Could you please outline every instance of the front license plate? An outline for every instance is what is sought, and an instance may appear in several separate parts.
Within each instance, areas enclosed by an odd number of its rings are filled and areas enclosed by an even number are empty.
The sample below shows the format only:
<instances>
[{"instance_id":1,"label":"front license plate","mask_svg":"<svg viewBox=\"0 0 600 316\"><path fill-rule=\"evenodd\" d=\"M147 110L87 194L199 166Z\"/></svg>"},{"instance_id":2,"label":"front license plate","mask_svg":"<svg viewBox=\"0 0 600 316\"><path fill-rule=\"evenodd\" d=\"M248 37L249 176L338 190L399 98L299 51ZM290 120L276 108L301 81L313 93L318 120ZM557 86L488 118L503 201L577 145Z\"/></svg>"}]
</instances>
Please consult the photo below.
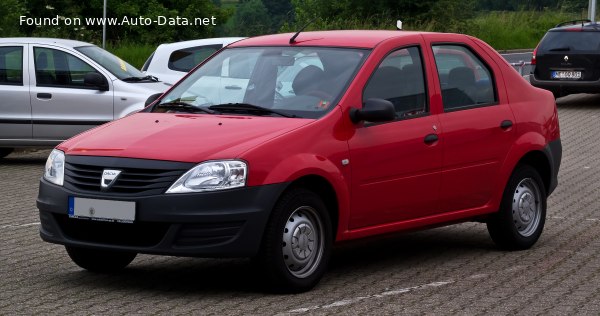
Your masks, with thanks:
<instances>
[{"instance_id":1,"label":"front license plate","mask_svg":"<svg viewBox=\"0 0 600 316\"><path fill-rule=\"evenodd\" d=\"M581 71L554 71L551 73L552 79L571 79L576 80L574 79L579 79L583 76Z\"/></svg>"},{"instance_id":2,"label":"front license plate","mask_svg":"<svg viewBox=\"0 0 600 316\"><path fill-rule=\"evenodd\" d=\"M135 202L92 199L85 198L69 197L69 206L68 215L72 218L79 218L110 222L133 223L135 219Z\"/></svg>"}]
</instances>

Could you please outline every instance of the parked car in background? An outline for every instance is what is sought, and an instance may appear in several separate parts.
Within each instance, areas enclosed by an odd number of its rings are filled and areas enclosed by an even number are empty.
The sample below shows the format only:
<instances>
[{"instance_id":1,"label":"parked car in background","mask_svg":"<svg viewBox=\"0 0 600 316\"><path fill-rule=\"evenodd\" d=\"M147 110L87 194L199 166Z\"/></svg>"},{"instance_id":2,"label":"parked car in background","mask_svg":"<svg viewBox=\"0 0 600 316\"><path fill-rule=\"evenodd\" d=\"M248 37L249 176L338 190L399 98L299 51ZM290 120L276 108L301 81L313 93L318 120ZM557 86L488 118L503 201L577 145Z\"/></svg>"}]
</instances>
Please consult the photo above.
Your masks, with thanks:
<instances>
[{"instance_id":1,"label":"parked car in background","mask_svg":"<svg viewBox=\"0 0 600 316\"><path fill-rule=\"evenodd\" d=\"M79 41L45 38L0 38L0 158L7 156L15 147L46 146L53 146L92 127L120 118L143 108L146 100L152 94L165 91L168 86L144 74L126 62L95 45Z\"/></svg>"},{"instance_id":2,"label":"parked car in background","mask_svg":"<svg viewBox=\"0 0 600 316\"><path fill-rule=\"evenodd\" d=\"M149 57L142 67L142 71L149 75L155 76L162 81L172 84L178 81L193 68L214 53L223 47L231 43L244 39L243 37L228 37L226 38L212 38L186 41L159 45L157 49Z\"/></svg>"},{"instance_id":3,"label":"parked car in background","mask_svg":"<svg viewBox=\"0 0 600 316\"><path fill-rule=\"evenodd\" d=\"M467 35L394 31L330 31L264 36L239 41L218 52L143 111L75 137L57 146L48 158L37 201L41 220L41 236L45 241L62 244L75 264L94 272L112 272L125 268L139 253L207 257L254 257L263 273L265 282L278 291L297 292L313 288L325 272L334 243L399 231L414 230L467 221L485 222L493 240L501 249L520 250L533 246L541 235L545 221L547 197L555 190L562 151L556 103L550 92L530 86L490 45ZM235 83L235 93L217 93Z\"/></svg>"},{"instance_id":4,"label":"parked car in background","mask_svg":"<svg viewBox=\"0 0 600 316\"><path fill-rule=\"evenodd\" d=\"M576 20L559 24L547 32L533 52L532 63L533 67L530 81L532 85L551 91L556 98L576 93L600 93L600 24L586 20Z\"/></svg>"}]
</instances>

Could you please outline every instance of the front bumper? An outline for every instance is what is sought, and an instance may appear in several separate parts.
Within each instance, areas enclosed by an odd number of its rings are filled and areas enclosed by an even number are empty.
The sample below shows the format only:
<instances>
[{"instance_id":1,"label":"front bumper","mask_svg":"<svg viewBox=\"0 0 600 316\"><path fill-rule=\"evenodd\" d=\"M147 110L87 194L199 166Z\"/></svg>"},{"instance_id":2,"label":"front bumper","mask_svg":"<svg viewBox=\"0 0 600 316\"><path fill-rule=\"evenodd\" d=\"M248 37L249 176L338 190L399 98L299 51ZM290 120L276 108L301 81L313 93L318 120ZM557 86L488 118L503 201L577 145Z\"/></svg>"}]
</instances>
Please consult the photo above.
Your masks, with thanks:
<instances>
[{"instance_id":1,"label":"front bumper","mask_svg":"<svg viewBox=\"0 0 600 316\"><path fill-rule=\"evenodd\" d=\"M44 241L71 246L167 255L209 257L249 257L255 255L258 251L265 226L276 201L288 184L284 183L211 192L180 194L163 194L131 198L119 197L114 200L136 201L136 215L134 223L112 223L70 218L68 216L68 202L69 196L86 198L111 199L105 195L81 194L50 183L41 179L37 202L41 222L40 235Z\"/></svg>"}]
</instances>

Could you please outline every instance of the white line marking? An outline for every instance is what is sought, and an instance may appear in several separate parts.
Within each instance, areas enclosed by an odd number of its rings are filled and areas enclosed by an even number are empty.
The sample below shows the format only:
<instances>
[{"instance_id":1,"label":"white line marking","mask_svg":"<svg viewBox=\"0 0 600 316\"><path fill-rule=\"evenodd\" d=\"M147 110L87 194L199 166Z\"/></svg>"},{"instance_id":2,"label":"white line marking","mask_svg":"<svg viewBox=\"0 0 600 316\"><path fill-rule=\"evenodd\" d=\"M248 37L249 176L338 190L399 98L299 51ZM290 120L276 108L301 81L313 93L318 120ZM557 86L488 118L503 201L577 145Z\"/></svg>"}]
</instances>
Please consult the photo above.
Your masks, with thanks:
<instances>
[{"instance_id":1,"label":"white line marking","mask_svg":"<svg viewBox=\"0 0 600 316\"><path fill-rule=\"evenodd\" d=\"M389 290L376 294L366 296L362 296L351 298L339 300L329 304L323 305L317 305L291 310L285 313L303 313L320 309L328 309L330 308L344 306L356 303L364 300L375 299L384 297L397 295L413 291L427 288L438 287L450 284L455 282L452 280L447 280L449 281L434 282L422 285L394 290Z\"/></svg>"},{"instance_id":2,"label":"white line marking","mask_svg":"<svg viewBox=\"0 0 600 316\"><path fill-rule=\"evenodd\" d=\"M33 222L35 223L20 224L16 224L0 226L0 229L13 228L27 227L31 226L40 225L40 222Z\"/></svg>"},{"instance_id":3,"label":"white line marking","mask_svg":"<svg viewBox=\"0 0 600 316\"><path fill-rule=\"evenodd\" d=\"M588 221L600 221L600 219L592 218L589 218L584 220Z\"/></svg>"},{"instance_id":4,"label":"white line marking","mask_svg":"<svg viewBox=\"0 0 600 316\"><path fill-rule=\"evenodd\" d=\"M550 218L555 219L565 219L565 217L557 216L550 216Z\"/></svg>"}]
</instances>

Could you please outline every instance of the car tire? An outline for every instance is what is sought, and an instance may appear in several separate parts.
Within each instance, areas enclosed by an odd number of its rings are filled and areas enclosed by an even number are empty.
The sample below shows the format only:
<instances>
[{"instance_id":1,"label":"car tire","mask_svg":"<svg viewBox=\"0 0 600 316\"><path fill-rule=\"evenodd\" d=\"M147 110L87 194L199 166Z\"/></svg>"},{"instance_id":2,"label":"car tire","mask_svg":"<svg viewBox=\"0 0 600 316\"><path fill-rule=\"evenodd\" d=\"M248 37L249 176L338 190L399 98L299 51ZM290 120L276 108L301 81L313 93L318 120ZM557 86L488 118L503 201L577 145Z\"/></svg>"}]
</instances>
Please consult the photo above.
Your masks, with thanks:
<instances>
[{"instance_id":1,"label":"car tire","mask_svg":"<svg viewBox=\"0 0 600 316\"><path fill-rule=\"evenodd\" d=\"M490 216L487 222L487 227L492 239L500 248L510 250L519 250L528 249L536 243L542 233L545 222L547 197L544 184L537 170L529 165L518 165L511 176L505 189L501 203L500 210L496 213Z\"/></svg>"},{"instance_id":2,"label":"car tire","mask_svg":"<svg viewBox=\"0 0 600 316\"><path fill-rule=\"evenodd\" d=\"M560 92L554 91L552 92L555 99L557 99L563 96Z\"/></svg>"},{"instance_id":3,"label":"car tire","mask_svg":"<svg viewBox=\"0 0 600 316\"><path fill-rule=\"evenodd\" d=\"M330 257L333 237L331 222L327 209L321 198L315 192L302 188L295 188L286 192L279 200L274 208L265 230L257 262L262 270L270 291L281 293L297 293L307 291L314 287L321 279L326 269Z\"/></svg>"},{"instance_id":4,"label":"car tire","mask_svg":"<svg viewBox=\"0 0 600 316\"><path fill-rule=\"evenodd\" d=\"M93 249L65 246L66 250L72 261L80 267L92 272L101 273L108 273L120 271L133 261L137 254L138 253Z\"/></svg>"},{"instance_id":5,"label":"car tire","mask_svg":"<svg viewBox=\"0 0 600 316\"><path fill-rule=\"evenodd\" d=\"M0 148L0 159L5 157L7 156L14 151L14 148Z\"/></svg>"}]
</instances>

